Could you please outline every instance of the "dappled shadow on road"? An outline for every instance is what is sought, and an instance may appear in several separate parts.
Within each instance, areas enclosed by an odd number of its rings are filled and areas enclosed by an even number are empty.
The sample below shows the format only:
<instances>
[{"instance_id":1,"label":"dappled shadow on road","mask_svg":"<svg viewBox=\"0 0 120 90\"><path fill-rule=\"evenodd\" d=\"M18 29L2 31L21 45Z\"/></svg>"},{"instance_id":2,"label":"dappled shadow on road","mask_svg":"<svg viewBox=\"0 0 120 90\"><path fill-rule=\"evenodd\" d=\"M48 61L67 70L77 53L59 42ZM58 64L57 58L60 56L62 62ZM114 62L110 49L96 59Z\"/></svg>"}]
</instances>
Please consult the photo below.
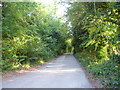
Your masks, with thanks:
<instances>
[{"instance_id":1,"label":"dappled shadow on road","mask_svg":"<svg viewBox=\"0 0 120 90\"><path fill-rule=\"evenodd\" d=\"M69 73L73 72L80 71L79 69L67 69L63 70L50 70L42 71L38 70L38 72L45 73Z\"/></svg>"},{"instance_id":2,"label":"dappled shadow on road","mask_svg":"<svg viewBox=\"0 0 120 90\"><path fill-rule=\"evenodd\" d=\"M27 68L27 69L18 70L9 72L4 74L3 76L2 74L2 80L9 80L7 79L12 78L26 74L30 72L34 72L40 68L41 68L45 65L49 63L50 62L47 62L42 65L39 65Z\"/></svg>"},{"instance_id":3,"label":"dappled shadow on road","mask_svg":"<svg viewBox=\"0 0 120 90\"><path fill-rule=\"evenodd\" d=\"M91 84L90 84L85 76L84 72L83 71L80 67L80 66L76 60L73 56L74 55L69 54L65 54L61 56L47 64L42 67L38 68L36 68L33 70L29 72L29 70L26 74L19 76L21 77L12 78L8 80L5 82L3 82L3 86L6 87L28 87L30 88L37 87L41 88L46 87L50 88L51 86L51 88L60 87L65 87L63 88L68 87L86 87L87 84L87 87L92 87ZM22 74L22 71L21 72ZM72 84L69 84L70 83Z\"/></svg>"}]
</instances>

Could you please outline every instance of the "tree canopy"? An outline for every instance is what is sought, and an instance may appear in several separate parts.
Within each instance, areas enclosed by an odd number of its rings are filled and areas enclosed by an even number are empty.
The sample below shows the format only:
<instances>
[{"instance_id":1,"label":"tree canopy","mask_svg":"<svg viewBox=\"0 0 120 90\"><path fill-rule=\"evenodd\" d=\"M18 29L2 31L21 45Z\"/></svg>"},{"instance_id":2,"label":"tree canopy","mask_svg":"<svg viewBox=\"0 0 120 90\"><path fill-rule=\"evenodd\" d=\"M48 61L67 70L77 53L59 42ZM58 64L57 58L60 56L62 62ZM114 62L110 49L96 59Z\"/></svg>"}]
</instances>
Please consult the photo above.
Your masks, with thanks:
<instances>
[{"instance_id":1,"label":"tree canopy","mask_svg":"<svg viewBox=\"0 0 120 90\"><path fill-rule=\"evenodd\" d=\"M95 75L100 77L101 76L107 78L106 81L103 80L103 85L107 87L108 86L110 85L112 87L118 87L119 82L118 77L118 68L120 63L119 56L120 52L119 51L119 34L120 36L119 31L120 27L119 26L120 21L119 17L120 17L119 13L119 9L120 3L118 2L72 2L74 3L70 3L70 7L69 7L66 15L68 19L68 23L69 21L71 24L71 29L73 33L73 40L74 52L78 57L80 56L79 53L81 53L80 61L82 62L85 67L89 69L89 71ZM81 57L84 56L86 57ZM109 75L110 77L107 76ZM107 80L107 83L104 82L106 82Z\"/></svg>"},{"instance_id":2,"label":"tree canopy","mask_svg":"<svg viewBox=\"0 0 120 90\"><path fill-rule=\"evenodd\" d=\"M80 61L86 69L96 77L101 79L101 82L104 87L110 87L115 88L119 87L119 74L120 58L119 60L120 50L119 46L120 42L119 40L120 34L120 27L119 25L120 21L119 17L120 17L119 13L120 9L120 2L67 2L68 8L65 16L64 17L66 21L63 21L62 17L56 16L56 3L54 3L50 6L47 6L42 3L38 2L3 2L2 5L0 3L0 11L2 7L2 16L0 16L1 20L0 24L2 27L2 43L0 50L2 50L2 60L0 61L0 65L2 62L2 68L3 72L6 71L13 70L21 68L27 68L35 64L42 64L47 61L57 56L67 52L73 52L74 54Z\"/></svg>"},{"instance_id":3,"label":"tree canopy","mask_svg":"<svg viewBox=\"0 0 120 90\"><path fill-rule=\"evenodd\" d=\"M2 4L2 31L3 45L3 49L2 51L3 55L2 59L3 66L3 70L19 68L18 67L25 63L30 64L30 62L37 62L37 63L43 60L44 61L48 60L48 59L56 56L65 52L65 40L67 37L67 25L63 23L61 19L56 17L54 13L55 11L54 7L53 10L50 11L51 8L47 9L49 8L47 7L41 3L29 2L5 2L3 3Z\"/></svg>"}]
</instances>

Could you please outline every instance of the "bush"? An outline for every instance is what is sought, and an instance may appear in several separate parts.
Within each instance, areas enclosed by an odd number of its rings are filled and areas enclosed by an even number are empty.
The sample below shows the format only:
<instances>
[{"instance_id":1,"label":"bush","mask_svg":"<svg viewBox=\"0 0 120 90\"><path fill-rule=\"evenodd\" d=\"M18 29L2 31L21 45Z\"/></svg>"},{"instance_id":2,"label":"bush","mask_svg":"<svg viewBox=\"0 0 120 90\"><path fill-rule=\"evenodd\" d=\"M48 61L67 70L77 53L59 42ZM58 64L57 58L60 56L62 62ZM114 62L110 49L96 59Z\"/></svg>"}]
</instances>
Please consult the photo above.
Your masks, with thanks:
<instances>
[{"instance_id":1,"label":"bush","mask_svg":"<svg viewBox=\"0 0 120 90\"><path fill-rule=\"evenodd\" d=\"M119 72L120 74L119 70L119 66L118 62L115 62L118 61L118 57L120 56L116 55L112 55L109 60L104 60L102 61L98 59L97 58L92 56L91 54L84 52L81 53L79 53L75 54L76 57L85 68L96 77L100 79L98 80L101 80L101 84L103 84L103 87L116 88L120 87L119 86L120 81L119 80ZM117 57L117 60L116 59Z\"/></svg>"},{"instance_id":2,"label":"bush","mask_svg":"<svg viewBox=\"0 0 120 90\"><path fill-rule=\"evenodd\" d=\"M60 54L61 50L63 50L64 52L63 46L64 48L65 39L67 36L67 28L63 28L67 26L67 25L62 22L61 19L57 18L54 18L55 15L53 14L54 8L53 11L49 10L47 10L48 8L42 4L41 3L29 2L25 3L19 2L3 2L2 12L2 31L3 29L2 35L3 43L2 41L3 46L2 51L2 67L3 71L12 70L19 68L23 66L28 67L33 64L37 63L42 64L40 63L47 61L52 58L55 57ZM42 62L41 61L42 58Z\"/></svg>"}]
</instances>

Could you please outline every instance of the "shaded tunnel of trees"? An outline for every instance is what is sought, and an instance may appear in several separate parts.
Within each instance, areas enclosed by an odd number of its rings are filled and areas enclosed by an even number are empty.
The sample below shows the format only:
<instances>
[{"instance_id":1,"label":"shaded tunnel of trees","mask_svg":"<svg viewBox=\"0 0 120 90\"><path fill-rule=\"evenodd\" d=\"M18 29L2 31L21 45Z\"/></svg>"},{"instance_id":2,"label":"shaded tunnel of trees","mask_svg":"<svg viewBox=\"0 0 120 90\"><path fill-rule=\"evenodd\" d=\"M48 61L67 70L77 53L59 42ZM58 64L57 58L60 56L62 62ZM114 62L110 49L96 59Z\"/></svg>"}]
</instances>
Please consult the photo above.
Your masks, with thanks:
<instances>
[{"instance_id":1,"label":"shaded tunnel of trees","mask_svg":"<svg viewBox=\"0 0 120 90\"><path fill-rule=\"evenodd\" d=\"M47 61L52 59L59 55L64 53L73 52L75 56L82 64L86 69L96 77L101 79L101 84L102 82L103 87L107 87L118 88L120 82L119 78L120 56L119 58L120 53L119 49L120 39L120 27L119 25L120 21L119 16L120 2L94 2L96 3L90 2L68 2L69 7L68 8L65 17L68 19L64 22L62 18L58 18L55 13L56 9L55 5L47 7L41 3L31 2L3 2L1 7L2 13L0 25L2 25L2 42L0 42L2 45L1 49L2 51L2 55L1 59L0 64L2 64L2 68L3 72L5 71L9 71L21 68L28 68L33 65L37 65L42 64Z\"/></svg>"}]
</instances>

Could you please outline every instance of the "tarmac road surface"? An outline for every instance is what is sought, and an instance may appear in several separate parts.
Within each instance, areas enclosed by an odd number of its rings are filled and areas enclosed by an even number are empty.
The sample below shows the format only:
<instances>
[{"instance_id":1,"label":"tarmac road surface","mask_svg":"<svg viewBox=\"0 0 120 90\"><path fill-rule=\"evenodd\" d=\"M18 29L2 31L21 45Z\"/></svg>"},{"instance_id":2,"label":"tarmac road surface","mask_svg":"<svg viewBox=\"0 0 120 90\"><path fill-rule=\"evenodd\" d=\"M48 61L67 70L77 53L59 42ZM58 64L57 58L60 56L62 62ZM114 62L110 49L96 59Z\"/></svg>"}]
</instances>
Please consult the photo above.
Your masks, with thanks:
<instances>
[{"instance_id":1,"label":"tarmac road surface","mask_svg":"<svg viewBox=\"0 0 120 90\"><path fill-rule=\"evenodd\" d=\"M8 79L9 80L4 80L2 83L2 88L92 88L92 87L91 83L90 83L85 75L85 74L79 64L75 58L72 54L64 54L60 56L54 60L49 63L50 64L45 65L41 68L39 68L36 70L20 76Z\"/></svg>"}]
</instances>

